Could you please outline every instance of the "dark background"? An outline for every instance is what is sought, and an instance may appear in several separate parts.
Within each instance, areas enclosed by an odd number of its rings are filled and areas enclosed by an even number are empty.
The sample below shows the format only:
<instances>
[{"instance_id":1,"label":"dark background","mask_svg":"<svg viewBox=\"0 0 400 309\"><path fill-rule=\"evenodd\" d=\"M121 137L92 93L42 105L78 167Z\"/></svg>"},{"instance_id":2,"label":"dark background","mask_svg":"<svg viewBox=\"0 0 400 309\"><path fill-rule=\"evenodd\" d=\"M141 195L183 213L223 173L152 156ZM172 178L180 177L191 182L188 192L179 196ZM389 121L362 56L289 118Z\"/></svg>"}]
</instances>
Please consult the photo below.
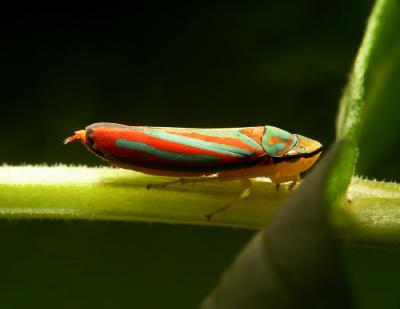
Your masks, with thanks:
<instances>
[{"instance_id":1,"label":"dark background","mask_svg":"<svg viewBox=\"0 0 400 309\"><path fill-rule=\"evenodd\" d=\"M239 2L191 1L154 1L123 7L4 8L0 12L2 31L1 46L1 161L8 164L70 163L95 165L104 164L88 153L77 143L65 147L61 141L74 131L92 123L102 121L142 125L198 127L218 127L272 125L316 139L328 147L335 139L334 127L337 105L361 39L372 1L335 1L331 2L315 1L245 1ZM252 235L253 231L129 223L102 223L42 221L22 222L4 222L0 222L0 237L3 250L0 261L3 266L0 290L0 301L4 308L91 308L121 307L128 305L138 308L194 308L210 290L236 253ZM396 174L389 162L368 174L379 178L396 179Z\"/></svg>"},{"instance_id":2,"label":"dark background","mask_svg":"<svg viewBox=\"0 0 400 309\"><path fill-rule=\"evenodd\" d=\"M114 7L41 9L37 8L2 11L3 31L1 55L2 81L2 140L7 142L1 153L2 161L12 164L29 163L83 163L100 164L97 159L84 153L80 147L63 147L62 140L74 131L94 122L102 121L160 126L215 127L273 125L314 138L328 146L334 140L334 124L337 105L359 44L371 5L370 1L323 3L319 1L296 1L280 3L273 1L243 1L238 3L206 1L159 2L140 3L131 7Z\"/></svg>"}]
</instances>

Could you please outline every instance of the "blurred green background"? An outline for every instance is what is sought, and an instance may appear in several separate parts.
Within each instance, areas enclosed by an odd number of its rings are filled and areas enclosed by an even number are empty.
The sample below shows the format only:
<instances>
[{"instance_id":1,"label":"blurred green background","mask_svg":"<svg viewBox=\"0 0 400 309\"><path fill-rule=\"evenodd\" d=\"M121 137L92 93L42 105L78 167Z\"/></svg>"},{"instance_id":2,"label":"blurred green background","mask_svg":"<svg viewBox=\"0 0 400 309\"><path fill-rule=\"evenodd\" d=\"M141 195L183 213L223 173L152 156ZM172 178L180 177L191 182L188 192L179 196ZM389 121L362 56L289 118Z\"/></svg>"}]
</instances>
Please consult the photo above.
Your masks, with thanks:
<instances>
[{"instance_id":1,"label":"blurred green background","mask_svg":"<svg viewBox=\"0 0 400 309\"><path fill-rule=\"evenodd\" d=\"M312 0L308 1L218 1L171 1L145 2L127 7L108 6L102 7L5 8L0 12L3 32L1 54L1 161L8 164L66 163L95 165L104 164L77 143L66 147L61 142L74 131L94 122L104 121L138 125L201 127L218 127L272 125L316 139L327 146L334 141L334 126L337 104L361 40L367 17L373 4L370 0L326 2ZM112 223L40 221L11 222L1 221L0 226L2 274L0 292L0 304L5 308L105 308L128 306L139 308L194 308L210 290L236 253L255 232L242 230L128 223ZM399 180L399 176L389 160L365 173L378 179Z\"/></svg>"}]
</instances>

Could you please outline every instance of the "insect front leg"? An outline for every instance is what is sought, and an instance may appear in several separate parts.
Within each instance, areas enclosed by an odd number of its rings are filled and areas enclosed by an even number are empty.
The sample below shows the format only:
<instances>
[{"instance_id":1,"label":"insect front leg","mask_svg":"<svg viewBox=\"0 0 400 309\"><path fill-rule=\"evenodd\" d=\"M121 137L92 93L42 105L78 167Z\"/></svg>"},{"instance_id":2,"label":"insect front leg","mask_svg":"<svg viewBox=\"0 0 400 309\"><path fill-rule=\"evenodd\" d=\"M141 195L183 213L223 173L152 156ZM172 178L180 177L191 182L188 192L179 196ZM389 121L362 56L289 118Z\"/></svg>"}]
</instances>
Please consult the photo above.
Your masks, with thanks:
<instances>
[{"instance_id":1,"label":"insect front leg","mask_svg":"<svg viewBox=\"0 0 400 309\"><path fill-rule=\"evenodd\" d=\"M217 180L217 176L216 175L212 175L210 176L197 177L189 178L181 178L167 182L162 183L158 184L148 184L146 187L148 190L152 188L164 188L164 187L176 184L180 184L182 185L187 184L191 184L205 182L216 180Z\"/></svg>"},{"instance_id":2,"label":"insect front leg","mask_svg":"<svg viewBox=\"0 0 400 309\"><path fill-rule=\"evenodd\" d=\"M279 190L281 183L289 182L290 181L288 188L289 191L292 191L297 183L300 179L300 175L292 175L294 176L286 177L276 177L270 176L271 181L276 185L276 189Z\"/></svg>"},{"instance_id":3,"label":"insect front leg","mask_svg":"<svg viewBox=\"0 0 400 309\"><path fill-rule=\"evenodd\" d=\"M216 214L224 211L234 204L247 197L248 197L251 191L251 183L250 179L243 179L241 180L243 189L239 196L230 202L212 212L208 214L206 214L206 218L209 220Z\"/></svg>"}]
</instances>

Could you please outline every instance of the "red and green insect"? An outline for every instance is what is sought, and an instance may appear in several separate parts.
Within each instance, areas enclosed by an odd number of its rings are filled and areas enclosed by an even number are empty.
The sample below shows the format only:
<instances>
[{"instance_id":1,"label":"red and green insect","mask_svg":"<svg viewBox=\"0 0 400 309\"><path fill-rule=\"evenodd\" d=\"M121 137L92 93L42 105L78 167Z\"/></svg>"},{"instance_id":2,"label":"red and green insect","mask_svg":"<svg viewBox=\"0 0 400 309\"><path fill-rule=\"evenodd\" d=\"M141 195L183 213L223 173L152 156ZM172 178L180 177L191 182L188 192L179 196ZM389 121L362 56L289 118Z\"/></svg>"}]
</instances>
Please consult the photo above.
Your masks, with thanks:
<instances>
[{"instance_id":1,"label":"red and green insect","mask_svg":"<svg viewBox=\"0 0 400 309\"><path fill-rule=\"evenodd\" d=\"M112 123L95 123L82 130L76 131L74 135L64 140L65 144L78 139L92 152L113 165L149 174L176 177L198 177L196 178L184 178L159 185L149 185L148 188L156 186L163 187L168 184L175 183L201 182L215 179L220 180L242 180L243 190L235 200L207 215L208 220L216 213L221 212L235 202L248 196L250 192L251 183L249 179L257 177L267 177L278 186L282 183L290 181L289 190L293 189L299 178L299 174L310 168L320 156L323 147L319 142L297 134L293 134L272 126L259 126L253 127L210 129L137 126L130 126Z\"/></svg>"}]
</instances>

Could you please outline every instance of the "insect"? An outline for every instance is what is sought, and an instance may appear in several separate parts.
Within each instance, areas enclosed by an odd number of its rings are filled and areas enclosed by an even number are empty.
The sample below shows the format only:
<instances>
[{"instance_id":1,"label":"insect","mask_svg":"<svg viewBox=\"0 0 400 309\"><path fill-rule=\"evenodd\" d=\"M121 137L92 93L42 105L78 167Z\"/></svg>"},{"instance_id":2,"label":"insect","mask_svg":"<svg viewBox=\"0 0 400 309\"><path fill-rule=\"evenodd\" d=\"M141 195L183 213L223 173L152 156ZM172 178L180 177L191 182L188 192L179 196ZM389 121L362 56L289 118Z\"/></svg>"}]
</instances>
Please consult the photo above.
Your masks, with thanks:
<instances>
[{"instance_id":1,"label":"insect","mask_svg":"<svg viewBox=\"0 0 400 309\"><path fill-rule=\"evenodd\" d=\"M229 203L206 215L209 221L216 213L221 212L236 202L247 197L250 193L251 183L250 179L257 177L268 177L278 188L281 183L290 182L289 190L293 189L299 179L299 174L307 170L314 164L321 154L323 147L319 142L297 134L293 134L272 126L261 126L237 128L225 128L209 129L139 126L130 126L113 123L95 123L82 130L76 131L74 136L68 137L64 142L66 144L78 139L92 152L112 165L149 174L177 177L181 179L162 184L148 185L147 188L160 187L175 183L192 183L213 180L241 180L243 189L240 195Z\"/></svg>"}]
</instances>

